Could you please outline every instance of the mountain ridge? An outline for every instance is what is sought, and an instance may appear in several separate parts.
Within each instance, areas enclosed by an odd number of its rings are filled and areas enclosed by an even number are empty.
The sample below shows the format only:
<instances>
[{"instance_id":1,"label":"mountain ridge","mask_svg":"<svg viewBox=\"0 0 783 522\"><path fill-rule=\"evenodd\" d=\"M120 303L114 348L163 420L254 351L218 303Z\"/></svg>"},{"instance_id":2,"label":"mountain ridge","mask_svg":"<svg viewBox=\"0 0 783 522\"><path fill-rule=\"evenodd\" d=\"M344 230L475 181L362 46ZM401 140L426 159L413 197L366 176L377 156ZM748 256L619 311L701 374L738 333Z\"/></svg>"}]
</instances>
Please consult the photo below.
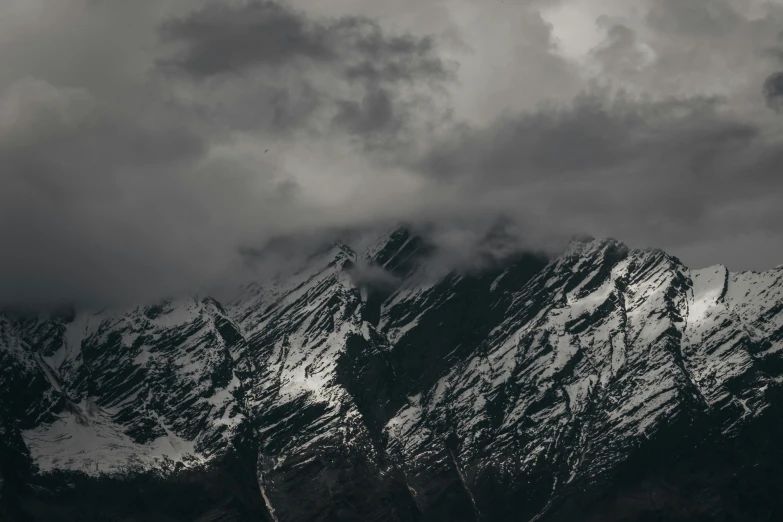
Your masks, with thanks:
<instances>
[{"instance_id":1,"label":"mountain ridge","mask_svg":"<svg viewBox=\"0 0 783 522\"><path fill-rule=\"evenodd\" d=\"M230 468L237 486L209 505L194 507L230 520L557 520L576 505L598 506L607 489L622 490L616 475L652 446L701 434L700 447L715 447L753 435L751 427L775 417L783 377L783 270L732 273L720 265L692 271L664 251L632 249L612 238L579 238L554 260L523 253L485 264L483 271L440 273L428 264L435 246L406 227L395 228L362 251L337 242L323 247L284 276L245 286L239 296L223 304L209 297L170 301L120 312L110 310L86 316L80 310L45 319L0 315L0 402L8 412L0 428L10 436L0 474L6 478L0 492L4 501L32 520L30 505L50 507L71 494L50 477L78 472L112 484L151 474L162 476L161 489L177 484L176 476L191 476L199 488ZM142 520L151 514L123 510L110 516ZM65 520L73 510L67 506L56 515Z\"/></svg>"}]
</instances>

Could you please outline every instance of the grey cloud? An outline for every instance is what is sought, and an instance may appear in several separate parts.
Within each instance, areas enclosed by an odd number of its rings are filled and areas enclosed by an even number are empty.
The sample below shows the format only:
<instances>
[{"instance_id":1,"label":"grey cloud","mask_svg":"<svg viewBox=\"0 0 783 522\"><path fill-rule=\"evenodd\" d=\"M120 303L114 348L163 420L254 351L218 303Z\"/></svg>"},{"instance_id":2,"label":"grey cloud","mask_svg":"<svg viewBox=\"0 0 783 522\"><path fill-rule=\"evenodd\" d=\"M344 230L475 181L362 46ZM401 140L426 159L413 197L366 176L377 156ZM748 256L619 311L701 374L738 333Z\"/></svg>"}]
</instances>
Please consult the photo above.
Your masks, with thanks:
<instances>
[{"instance_id":1,"label":"grey cloud","mask_svg":"<svg viewBox=\"0 0 783 522\"><path fill-rule=\"evenodd\" d=\"M453 78L454 71L450 69L436 53L436 48L432 37L415 37L411 35L401 35L387 36L378 24L370 20L355 17L341 20L335 26L340 32L344 31L344 35L358 54L358 59L346 67L345 72L347 78L368 80L374 83L383 82L409 82L419 79L446 81Z\"/></svg>"},{"instance_id":2,"label":"grey cloud","mask_svg":"<svg viewBox=\"0 0 783 522\"><path fill-rule=\"evenodd\" d=\"M783 30L777 34L776 44L767 50L767 52L772 58L777 60L778 62L783 63Z\"/></svg>"},{"instance_id":3,"label":"grey cloud","mask_svg":"<svg viewBox=\"0 0 783 522\"><path fill-rule=\"evenodd\" d=\"M499 183L514 183L520 180L568 178L572 173L605 171L642 161L654 150L653 156L664 162L666 157L655 156L662 148L680 148L694 154L701 152L700 147L724 146L728 142L752 138L756 131L752 125L722 120L716 111L716 101L708 98L645 103L622 94L611 100L608 91L581 94L570 107L554 108L506 117L485 128L463 127L460 133L442 143L424 158L424 170L440 177L464 176L493 177Z\"/></svg>"},{"instance_id":4,"label":"grey cloud","mask_svg":"<svg viewBox=\"0 0 783 522\"><path fill-rule=\"evenodd\" d=\"M275 189L276 193L280 195L284 200L293 200L300 193L301 189L300 185L295 181L291 179L285 179L276 184Z\"/></svg>"},{"instance_id":5,"label":"grey cloud","mask_svg":"<svg viewBox=\"0 0 783 522\"><path fill-rule=\"evenodd\" d=\"M360 258L349 270L348 274L357 285L366 285L376 289L386 289L393 290L401 281L387 270L381 267L370 264L365 260Z\"/></svg>"},{"instance_id":6,"label":"grey cloud","mask_svg":"<svg viewBox=\"0 0 783 522\"><path fill-rule=\"evenodd\" d=\"M221 4L213 2L185 17L168 21L160 29L166 40L182 44L184 49L179 56L160 62L165 66L176 68L197 77L207 77L226 73L237 74L254 67L289 65L301 58L316 62L335 62L347 79L369 79L376 81L396 82L420 76L445 78L449 76L449 70L435 53L435 47L430 37L419 38L409 35L387 35L376 21L359 17L346 17L323 20L312 20L284 4L269 0L256 0L240 5Z\"/></svg>"},{"instance_id":7,"label":"grey cloud","mask_svg":"<svg viewBox=\"0 0 783 522\"><path fill-rule=\"evenodd\" d=\"M141 276L164 286L158 275L171 275L167 267L146 266L152 252L163 253L152 257L157 261L167 258L172 263L178 256L167 250L182 242L175 234L189 220L199 221L193 210L183 203L181 171L194 165L206 150L201 137L184 128L161 119L155 124L130 118L112 106L106 106L82 89L58 88L39 80L21 80L0 95L0 231L4 246L0 261L0 294L3 300L32 301L53 297L64 299L68 296L95 296L110 291L120 294L132 291ZM161 244L169 237L170 245Z\"/></svg>"},{"instance_id":8,"label":"grey cloud","mask_svg":"<svg viewBox=\"0 0 783 522\"><path fill-rule=\"evenodd\" d=\"M369 89L361 103L353 101L338 101L339 110L332 121L335 125L346 129L352 134L369 136L381 130L387 130L393 126L396 131L402 123L396 117L393 103L387 91L380 88Z\"/></svg>"},{"instance_id":9,"label":"grey cloud","mask_svg":"<svg viewBox=\"0 0 783 522\"><path fill-rule=\"evenodd\" d=\"M714 37L719 37L742 23L741 17L729 2L722 0L691 0L684 2L673 0L653 0L651 9L648 15L648 20L652 28L664 34L682 34L693 37L694 33Z\"/></svg>"},{"instance_id":10,"label":"grey cloud","mask_svg":"<svg viewBox=\"0 0 783 522\"><path fill-rule=\"evenodd\" d=\"M445 81L452 78L452 74L439 59L429 58L412 62L405 60L390 61L386 63L377 64L369 60L364 60L354 65L347 67L345 71L346 78L353 80L365 80L375 83L391 83L403 81L411 82L419 78Z\"/></svg>"},{"instance_id":11,"label":"grey cloud","mask_svg":"<svg viewBox=\"0 0 783 522\"><path fill-rule=\"evenodd\" d=\"M605 22L606 38L588 57L601 66L595 83L624 86L633 94L619 95L586 84L592 71L558 53L550 28L536 10L543 2L492 5L430 1L414 21L419 33L396 32L370 16L379 9L398 26L409 27L412 19L370 0L360 1L360 17L318 0L319 15L270 1L143 1L122 3L60 0L42 15L21 1L0 8L0 301L73 300L96 302L210 287L251 269L266 277L266 267L286 267L292 257L267 255L262 262L247 262L269 238L291 234L305 247L334 235L326 228L346 225L369 227L385 220L435 223L433 239L452 262L474 267L475 259L460 259L469 250L494 260L511 254L481 243L493 218L502 211L518 222L513 249L554 248L572 234L612 235L629 242L667 248L703 263L735 260L743 267L763 268L783 262L781 230L780 119L766 109L759 91L767 77L767 103L779 107L778 53L768 51L780 29L780 12L745 17L738 2L645 0L643 26L618 18ZM440 35L448 28L466 45L444 49ZM733 258L734 244L747 254Z\"/></svg>"},{"instance_id":12,"label":"grey cloud","mask_svg":"<svg viewBox=\"0 0 783 522\"><path fill-rule=\"evenodd\" d=\"M161 32L168 40L184 43L185 49L181 55L168 61L164 61L161 65L175 67L195 76L209 76L226 73L237 74L250 67L261 65L279 66L300 57L318 61L333 60L338 56L333 47L332 36L326 27L311 23L304 15L274 1L262 0L247 3L241 6L213 2L185 17L168 21L162 25Z\"/></svg>"},{"instance_id":13,"label":"grey cloud","mask_svg":"<svg viewBox=\"0 0 783 522\"><path fill-rule=\"evenodd\" d=\"M778 71L768 76L765 80L763 86L763 94L768 107L778 112L783 111L783 71ZM783 32L779 32L777 39L777 45L768 51L778 62L783 64Z\"/></svg>"},{"instance_id":14,"label":"grey cloud","mask_svg":"<svg viewBox=\"0 0 783 522\"><path fill-rule=\"evenodd\" d=\"M761 227L762 217L725 210L750 208L783 191L783 183L775 166L783 157L783 147L769 140L755 123L738 119L723 110L721 100L692 98L652 101L598 92L581 96L569 109L554 109L508 117L485 128L464 127L459 135L444 141L423 157L419 167L445 187L451 187L474 202L482 201L487 208L506 208L533 234L547 236L580 233L606 234L651 245L677 247L700 237L705 239L714 234L751 232ZM767 206L765 219L783 219L783 212Z\"/></svg>"},{"instance_id":15,"label":"grey cloud","mask_svg":"<svg viewBox=\"0 0 783 522\"><path fill-rule=\"evenodd\" d=\"M602 64L605 72L620 77L634 75L643 66L648 58L640 48L636 32L632 29L620 23L613 23L608 20L599 20L599 25L608 25L606 40L594 49L590 53L595 60Z\"/></svg>"},{"instance_id":16,"label":"grey cloud","mask_svg":"<svg viewBox=\"0 0 783 522\"><path fill-rule=\"evenodd\" d=\"M433 42L426 38L390 35L372 20L348 17L316 21L280 3L252 2L233 8L209 1L194 11L190 2L172 2L167 9L146 0L116 11L107 3L82 5L80 0L69 0L69 8L57 12L62 25L90 25L74 45L91 53L74 53L52 18L11 12L19 25L17 37L1 34L11 42L23 40L29 32L57 36L41 39L30 62L2 47L7 59L0 63L0 259L0 299L3 303L76 301L98 305L213 287L247 274L243 248L264 243L269 237L344 222L348 213L326 207L318 201L319 184L328 188L330 177L321 181L310 172L339 169L316 158L324 150L342 150L363 160L361 151L349 147L352 136L364 141L367 131L382 142L405 125L411 98L394 85L410 89L442 76ZM123 17L133 21L133 30L122 31L122 45L101 46L103 39ZM157 60L172 50L150 45L156 33L183 50L163 67ZM105 64L104 74L73 75L58 66L57 55L70 58L75 71ZM322 65L316 69L295 66L300 58ZM357 72L367 62L382 73ZM276 67L274 75L254 69ZM364 213L359 219L365 223L373 219ZM172 74L172 68L189 74Z\"/></svg>"},{"instance_id":17,"label":"grey cloud","mask_svg":"<svg viewBox=\"0 0 783 522\"><path fill-rule=\"evenodd\" d=\"M277 85L273 82L262 84L254 83L238 88L232 86L223 91L219 90L205 92L201 110L204 117L214 127L222 127L227 131L267 131L274 134L284 135L305 127L318 118L324 107L330 103L329 95L319 91L307 78L298 78L293 85ZM225 103L232 97L237 103ZM211 93L213 98L207 96Z\"/></svg>"},{"instance_id":18,"label":"grey cloud","mask_svg":"<svg viewBox=\"0 0 783 522\"><path fill-rule=\"evenodd\" d=\"M759 88L769 73L769 50L781 29L781 7L768 2L751 12L747 3L730 0L695 0L691 2L680 2L673 0L651 0L645 3L647 13L638 20L612 19L605 17L600 22L606 33L606 39L590 53L600 65L600 81L618 83L638 94L645 93L654 96L677 96L724 95L733 103L760 103Z\"/></svg>"},{"instance_id":19,"label":"grey cloud","mask_svg":"<svg viewBox=\"0 0 783 522\"><path fill-rule=\"evenodd\" d=\"M144 110L137 111L101 100L82 88L57 87L40 80L20 80L0 95L0 236L3 246L0 256L0 303L30 303L71 301L98 306L111 302L141 300L189 291L200 292L244 274L238 245L253 244L298 223L300 211L296 181L287 178L274 165L261 160L248 167L234 157L222 157L212 152L217 138L198 124L198 118L173 107L157 106L151 98Z\"/></svg>"},{"instance_id":20,"label":"grey cloud","mask_svg":"<svg viewBox=\"0 0 783 522\"><path fill-rule=\"evenodd\" d=\"M443 93L442 85L454 79L453 66L440 59L432 37L388 33L376 22L365 17L349 16L315 19L283 3L261 0L237 4L208 3L190 14L167 21L160 28L165 40L180 46L180 52L158 62L164 71L178 71L195 80L216 80L201 83L206 99L219 100L203 109L217 121L228 121L233 128L254 129L282 132L331 124L357 137L368 133L368 144L374 146L386 140L396 141L403 129L407 130L416 115L408 107L430 96L422 91Z\"/></svg>"},{"instance_id":21,"label":"grey cloud","mask_svg":"<svg viewBox=\"0 0 783 522\"><path fill-rule=\"evenodd\" d=\"M767 105L774 110L779 112L783 111L783 71L774 73L767 78L764 83L763 90Z\"/></svg>"},{"instance_id":22,"label":"grey cloud","mask_svg":"<svg viewBox=\"0 0 783 522\"><path fill-rule=\"evenodd\" d=\"M6 189L13 189L15 184L35 185L68 205L70 198L86 185L103 197L115 196L119 188L114 183L117 177L130 170L165 167L194 161L206 151L204 139L185 127L165 120L151 121L135 120L116 107L101 103L84 90L75 88L58 88L39 80L26 79L11 85L0 97L0 158Z\"/></svg>"}]
</instances>

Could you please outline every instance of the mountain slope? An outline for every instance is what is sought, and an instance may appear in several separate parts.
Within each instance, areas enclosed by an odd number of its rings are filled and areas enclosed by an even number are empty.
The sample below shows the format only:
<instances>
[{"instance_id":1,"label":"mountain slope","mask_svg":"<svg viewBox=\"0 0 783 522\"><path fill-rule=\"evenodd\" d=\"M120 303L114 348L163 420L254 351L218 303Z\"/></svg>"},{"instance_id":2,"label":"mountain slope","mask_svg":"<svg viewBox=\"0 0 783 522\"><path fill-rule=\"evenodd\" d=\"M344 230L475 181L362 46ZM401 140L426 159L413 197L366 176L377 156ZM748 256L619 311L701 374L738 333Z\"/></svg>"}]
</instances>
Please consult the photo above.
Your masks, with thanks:
<instances>
[{"instance_id":1,"label":"mountain slope","mask_svg":"<svg viewBox=\"0 0 783 522\"><path fill-rule=\"evenodd\" d=\"M362 251L340 243L328 244L276 278L246 286L235 299L222 304L211 298L179 300L130 310L70 311L52 315L4 313L0 318L0 428L10 441L4 444L0 504L38 520L72 516L81 496L62 488L63 481L77 482L76 492L104 487L112 491L154 474L156 491L211 491L202 503L186 508L161 502L142 508L124 500L108 508L109 517L144 520L151 516L235 520L640 520L649 515L659 520L728 520L742 503L734 490L757 499L759 518L780 511L773 496L758 489L758 474L783 460L758 432L778 433L783 377L783 267L763 273L731 273L721 266L692 271L662 251L632 250L612 239L575 240L561 256L549 262L532 254L485 260L482 270L444 271L433 260L433 245L405 228L397 228ZM660 487L660 476L668 476L681 487L706 488L708 496L688 499ZM632 500L652 487L665 501ZM710 469L719 478L701 479L699 472Z\"/></svg>"}]
</instances>

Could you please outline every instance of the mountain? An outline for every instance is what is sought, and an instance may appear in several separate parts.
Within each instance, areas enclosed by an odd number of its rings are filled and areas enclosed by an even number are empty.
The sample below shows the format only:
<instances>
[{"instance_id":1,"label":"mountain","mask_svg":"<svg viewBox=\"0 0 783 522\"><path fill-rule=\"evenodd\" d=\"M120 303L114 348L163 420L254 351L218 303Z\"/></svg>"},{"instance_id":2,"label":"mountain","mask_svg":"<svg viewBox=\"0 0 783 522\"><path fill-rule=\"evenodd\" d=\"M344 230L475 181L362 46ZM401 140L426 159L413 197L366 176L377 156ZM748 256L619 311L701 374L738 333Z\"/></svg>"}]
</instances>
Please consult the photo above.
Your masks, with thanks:
<instances>
[{"instance_id":1,"label":"mountain","mask_svg":"<svg viewBox=\"0 0 783 522\"><path fill-rule=\"evenodd\" d=\"M783 266L763 273L731 273L722 265L694 271L660 250L634 250L609 238L574 240L563 254L551 260L532 254L510 254L501 226L486 238L477 268L445 269L427 238L399 226L370 243L332 243L290 264L284 274L249 284L224 303L210 297L180 299L124 310L2 311L0 321L0 520L235 521L566 521L783 520L783 444Z\"/></svg>"}]
</instances>

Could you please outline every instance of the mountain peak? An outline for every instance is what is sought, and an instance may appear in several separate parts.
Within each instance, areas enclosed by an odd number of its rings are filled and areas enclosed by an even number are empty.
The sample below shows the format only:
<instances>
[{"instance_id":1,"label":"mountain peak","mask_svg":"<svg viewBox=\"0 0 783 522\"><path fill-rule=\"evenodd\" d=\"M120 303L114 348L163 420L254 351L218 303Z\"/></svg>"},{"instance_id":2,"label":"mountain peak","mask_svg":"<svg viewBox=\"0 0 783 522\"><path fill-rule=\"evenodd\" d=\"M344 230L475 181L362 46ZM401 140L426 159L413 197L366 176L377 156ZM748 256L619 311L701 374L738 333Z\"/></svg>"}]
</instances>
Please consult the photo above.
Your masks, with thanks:
<instances>
[{"instance_id":1,"label":"mountain peak","mask_svg":"<svg viewBox=\"0 0 783 522\"><path fill-rule=\"evenodd\" d=\"M19 441L43 470L97 474L126 493L125 462L141 462L140 474L189 465L188 486L162 478L148 487L179 488L190 498L229 478L232 490L190 518L198 518L233 497L232 507L256 503L262 511L244 519L462 520L585 520L583 512L566 511L570 503L601 510L606 498L623 502L625 488L645 488L653 472L637 463L650 451L659 466L677 470L680 460L711 461L703 447L732 448L756 423L767 422L774 443L783 433L775 424L783 383L783 279L777 274L730 273L722 266L693 272L660 250L633 250L611 237L577 237L554 262L529 256L482 271L449 272L430 279L418 277L440 259L429 255L433 246L403 224L388 231L366 253L355 244L323 241L270 281L261 282L227 305L207 297L92 315L67 324L51 319L0 322L0 431ZM741 467L719 470L722 476L756 472L754 446L737 458ZM487 242L515 239L504 224L491 230ZM616 481L617 473L629 467L640 477ZM600 510L593 520L613 520ZM39 481L31 468L25 480Z\"/></svg>"},{"instance_id":2,"label":"mountain peak","mask_svg":"<svg viewBox=\"0 0 783 522\"><path fill-rule=\"evenodd\" d=\"M577 260L580 267L587 260L606 259L613 261L617 261L627 256L630 250L626 244L611 237L594 237L586 236L572 239L565 251L560 257L561 260Z\"/></svg>"}]
</instances>

